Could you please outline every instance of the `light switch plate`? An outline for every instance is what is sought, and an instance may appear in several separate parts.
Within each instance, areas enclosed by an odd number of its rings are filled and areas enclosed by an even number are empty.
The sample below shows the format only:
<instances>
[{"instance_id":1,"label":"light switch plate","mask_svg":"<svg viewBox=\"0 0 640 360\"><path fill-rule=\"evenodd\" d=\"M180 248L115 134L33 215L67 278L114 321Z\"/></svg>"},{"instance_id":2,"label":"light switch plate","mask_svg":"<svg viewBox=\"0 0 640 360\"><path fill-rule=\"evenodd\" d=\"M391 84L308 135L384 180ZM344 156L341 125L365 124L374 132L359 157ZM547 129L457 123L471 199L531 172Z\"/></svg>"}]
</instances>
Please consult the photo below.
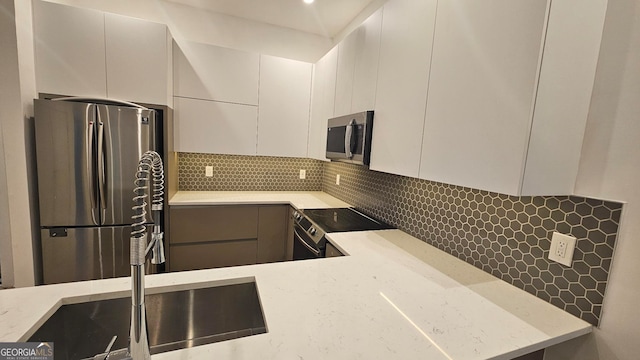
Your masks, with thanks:
<instances>
[{"instance_id":1,"label":"light switch plate","mask_svg":"<svg viewBox=\"0 0 640 360\"><path fill-rule=\"evenodd\" d=\"M208 177L213 177L213 166L205 166L205 176Z\"/></svg>"},{"instance_id":2,"label":"light switch plate","mask_svg":"<svg viewBox=\"0 0 640 360\"><path fill-rule=\"evenodd\" d=\"M552 236L551 245L549 253L549 259L570 267L572 262L572 259L576 243L576 237L559 233L555 231Z\"/></svg>"},{"instance_id":3,"label":"light switch plate","mask_svg":"<svg viewBox=\"0 0 640 360\"><path fill-rule=\"evenodd\" d=\"M299 173L299 178L302 179L306 179L306 170L302 169L301 169Z\"/></svg>"},{"instance_id":4,"label":"light switch plate","mask_svg":"<svg viewBox=\"0 0 640 360\"><path fill-rule=\"evenodd\" d=\"M336 185L340 185L340 174L337 174L336 177Z\"/></svg>"}]
</instances>

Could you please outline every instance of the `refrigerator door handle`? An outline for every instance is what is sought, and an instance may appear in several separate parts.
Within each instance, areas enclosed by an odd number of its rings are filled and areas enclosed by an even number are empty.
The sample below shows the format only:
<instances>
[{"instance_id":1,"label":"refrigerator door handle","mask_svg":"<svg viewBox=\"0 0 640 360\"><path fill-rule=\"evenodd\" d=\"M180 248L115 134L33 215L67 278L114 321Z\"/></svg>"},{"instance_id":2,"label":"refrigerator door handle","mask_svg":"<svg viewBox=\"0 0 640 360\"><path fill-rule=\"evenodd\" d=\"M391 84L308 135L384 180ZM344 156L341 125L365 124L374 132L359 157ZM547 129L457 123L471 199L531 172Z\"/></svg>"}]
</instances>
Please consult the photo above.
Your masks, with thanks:
<instances>
[{"instance_id":1,"label":"refrigerator door handle","mask_svg":"<svg viewBox=\"0 0 640 360\"><path fill-rule=\"evenodd\" d=\"M89 179L91 193L90 197L91 203L91 216L94 224L99 225L98 219L96 216L96 212L98 209L98 192L96 188L97 183L95 162L96 157L95 150L95 120L89 120L87 134L89 141L88 140L87 157L87 177ZM92 107L87 107L87 113L91 108ZM90 119L88 113L86 119Z\"/></svg>"},{"instance_id":2,"label":"refrigerator door handle","mask_svg":"<svg viewBox=\"0 0 640 360\"><path fill-rule=\"evenodd\" d=\"M106 178L106 171L105 156L104 145L105 147L104 138L104 124L100 118L98 118L98 143L97 150L98 172L98 191L100 203L101 219L104 219L106 215L107 202L106 187L107 189Z\"/></svg>"}]
</instances>

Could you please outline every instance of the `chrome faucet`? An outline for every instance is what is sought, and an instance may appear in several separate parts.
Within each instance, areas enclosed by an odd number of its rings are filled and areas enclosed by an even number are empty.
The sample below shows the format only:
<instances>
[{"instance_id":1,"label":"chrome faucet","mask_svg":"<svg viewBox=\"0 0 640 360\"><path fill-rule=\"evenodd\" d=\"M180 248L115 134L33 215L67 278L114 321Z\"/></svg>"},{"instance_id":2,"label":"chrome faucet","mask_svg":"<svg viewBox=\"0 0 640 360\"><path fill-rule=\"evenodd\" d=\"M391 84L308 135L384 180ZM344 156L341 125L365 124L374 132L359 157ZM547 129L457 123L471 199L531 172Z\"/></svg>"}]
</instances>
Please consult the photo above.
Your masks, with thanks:
<instances>
[{"instance_id":1,"label":"chrome faucet","mask_svg":"<svg viewBox=\"0 0 640 360\"><path fill-rule=\"evenodd\" d=\"M132 301L130 335L128 350L128 355L134 360L150 359L150 350L146 325L145 298L145 290L144 281L145 271L144 267L148 252L152 252L151 263L156 264L161 264L165 262L163 239L160 223L161 212L163 207L164 185L164 177L163 164L159 154L153 151L147 151L142 156L139 161L135 177L134 202L133 210L134 210L131 240L130 262L131 266ZM154 222L151 242L147 244L146 212L150 183L153 190L151 205Z\"/></svg>"}]
</instances>

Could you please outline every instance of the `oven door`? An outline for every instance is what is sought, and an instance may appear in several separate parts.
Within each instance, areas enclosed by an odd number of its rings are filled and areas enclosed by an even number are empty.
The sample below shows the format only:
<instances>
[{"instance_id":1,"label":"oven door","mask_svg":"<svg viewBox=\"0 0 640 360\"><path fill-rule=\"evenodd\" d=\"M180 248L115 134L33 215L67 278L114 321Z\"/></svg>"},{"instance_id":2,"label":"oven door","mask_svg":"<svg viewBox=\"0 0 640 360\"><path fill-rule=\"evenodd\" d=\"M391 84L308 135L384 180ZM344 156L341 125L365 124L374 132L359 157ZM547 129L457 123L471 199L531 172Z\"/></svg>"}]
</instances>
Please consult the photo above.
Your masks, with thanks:
<instances>
[{"instance_id":1,"label":"oven door","mask_svg":"<svg viewBox=\"0 0 640 360\"><path fill-rule=\"evenodd\" d=\"M318 247L315 243L298 224L294 224L294 229L293 256L293 260L297 260L312 259L324 257L324 251Z\"/></svg>"}]
</instances>

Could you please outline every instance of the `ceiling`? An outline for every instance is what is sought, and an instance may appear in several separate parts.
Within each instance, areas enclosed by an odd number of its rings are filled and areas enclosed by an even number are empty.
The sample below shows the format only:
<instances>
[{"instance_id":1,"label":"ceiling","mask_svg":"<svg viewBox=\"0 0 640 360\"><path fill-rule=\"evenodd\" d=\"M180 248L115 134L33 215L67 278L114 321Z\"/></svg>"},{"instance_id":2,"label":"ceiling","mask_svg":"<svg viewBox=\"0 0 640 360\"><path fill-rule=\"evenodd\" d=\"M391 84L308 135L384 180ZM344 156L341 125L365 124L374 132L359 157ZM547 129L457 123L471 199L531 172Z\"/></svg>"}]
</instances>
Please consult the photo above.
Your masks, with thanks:
<instances>
[{"instance_id":1,"label":"ceiling","mask_svg":"<svg viewBox=\"0 0 640 360\"><path fill-rule=\"evenodd\" d=\"M256 21L316 34L327 37L332 38L347 26L367 5L376 0L317 0L312 4L306 4L301 0L168 0L168 1L201 9L225 14Z\"/></svg>"}]
</instances>

